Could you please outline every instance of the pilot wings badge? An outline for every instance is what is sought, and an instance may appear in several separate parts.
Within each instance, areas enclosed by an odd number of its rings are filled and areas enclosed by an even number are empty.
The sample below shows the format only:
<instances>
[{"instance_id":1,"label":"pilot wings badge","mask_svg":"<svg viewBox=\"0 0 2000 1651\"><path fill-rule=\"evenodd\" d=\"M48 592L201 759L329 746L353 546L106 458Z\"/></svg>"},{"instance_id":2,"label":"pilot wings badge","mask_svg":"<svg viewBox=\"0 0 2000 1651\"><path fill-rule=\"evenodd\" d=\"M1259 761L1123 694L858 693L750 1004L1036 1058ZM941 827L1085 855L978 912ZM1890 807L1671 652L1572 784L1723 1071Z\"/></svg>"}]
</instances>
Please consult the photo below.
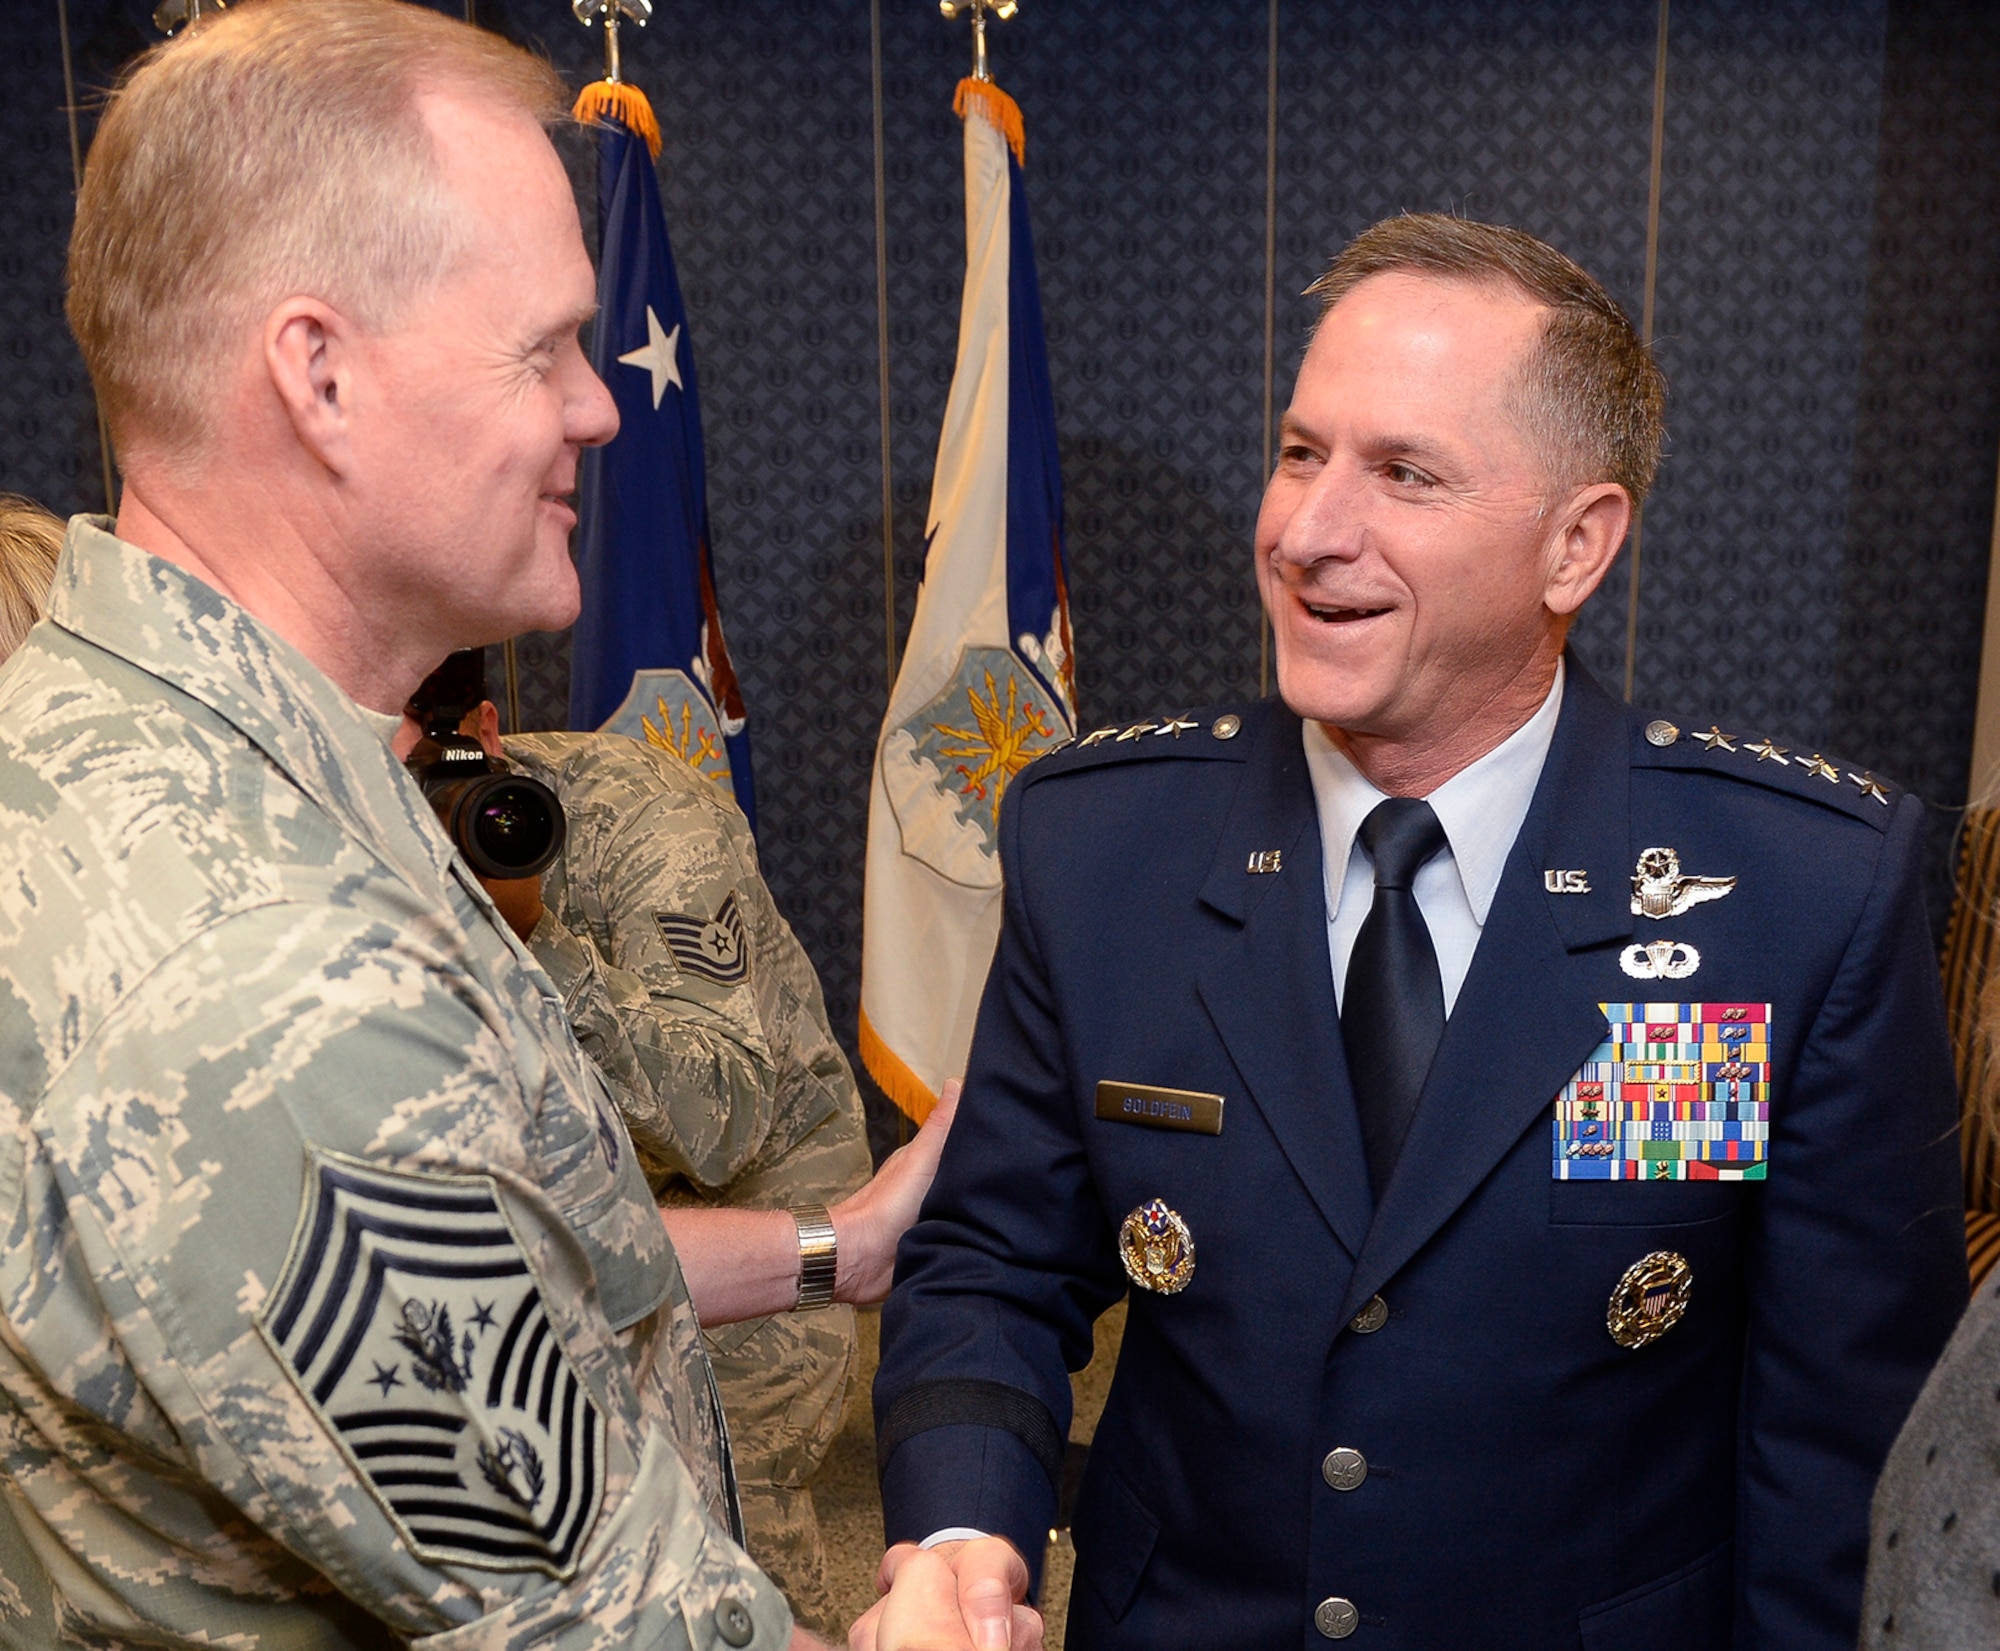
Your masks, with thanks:
<instances>
[{"instance_id":1,"label":"pilot wings badge","mask_svg":"<svg viewBox=\"0 0 2000 1651\"><path fill-rule=\"evenodd\" d=\"M1640 853L1632 883L1631 913L1658 920L1680 916L1696 905L1724 897L1734 889L1738 880L1735 876L1719 877L1682 875L1676 850L1655 846Z\"/></svg>"},{"instance_id":2,"label":"pilot wings badge","mask_svg":"<svg viewBox=\"0 0 2000 1651\"><path fill-rule=\"evenodd\" d=\"M494 1570L535 1569L570 1577L602 1503L606 1424L554 1331L539 1287L488 1177L392 1173L315 1148L309 1159L305 1204L283 1276L259 1315L259 1328L414 1553L422 1559Z\"/></svg>"}]
</instances>

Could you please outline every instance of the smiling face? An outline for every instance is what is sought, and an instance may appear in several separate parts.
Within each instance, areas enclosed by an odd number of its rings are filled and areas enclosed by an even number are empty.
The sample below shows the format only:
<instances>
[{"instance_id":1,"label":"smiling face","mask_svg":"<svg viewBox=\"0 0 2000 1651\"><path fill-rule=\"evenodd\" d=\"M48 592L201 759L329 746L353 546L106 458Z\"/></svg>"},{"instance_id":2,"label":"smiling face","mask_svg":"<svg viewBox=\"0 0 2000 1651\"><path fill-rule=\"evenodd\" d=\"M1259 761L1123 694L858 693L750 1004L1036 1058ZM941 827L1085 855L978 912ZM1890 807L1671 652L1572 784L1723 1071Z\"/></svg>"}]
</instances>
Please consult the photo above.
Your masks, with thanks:
<instances>
[{"instance_id":1,"label":"smiling face","mask_svg":"<svg viewBox=\"0 0 2000 1651\"><path fill-rule=\"evenodd\" d=\"M1512 411L1522 364L1539 339L1546 311L1509 288L1392 271L1365 279L1327 313L1301 366L1255 535L1258 576L1275 643L1280 694L1292 710L1324 724L1380 785L1379 769L1417 796L1497 744L1529 717L1548 693L1569 615L1594 588L1623 534L1623 515L1599 566L1577 567L1578 517L1625 499L1621 488L1557 489Z\"/></svg>"},{"instance_id":2,"label":"smiling face","mask_svg":"<svg viewBox=\"0 0 2000 1651\"><path fill-rule=\"evenodd\" d=\"M594 311L595 285L567 177L538 125L522 115L494 115L450 91L419 100L441 158L443 180L469 219L469 248L445 279L362 345L368 360L355 391L375 404L357 409L350 487L354 517L372 529L368 574L376 601L423 613L437 653L570 623L579 609L578 584L568 548L581 449L608 441L617 429L616 407L579 347L578 330Z\"/></svg>"}]
</instances>

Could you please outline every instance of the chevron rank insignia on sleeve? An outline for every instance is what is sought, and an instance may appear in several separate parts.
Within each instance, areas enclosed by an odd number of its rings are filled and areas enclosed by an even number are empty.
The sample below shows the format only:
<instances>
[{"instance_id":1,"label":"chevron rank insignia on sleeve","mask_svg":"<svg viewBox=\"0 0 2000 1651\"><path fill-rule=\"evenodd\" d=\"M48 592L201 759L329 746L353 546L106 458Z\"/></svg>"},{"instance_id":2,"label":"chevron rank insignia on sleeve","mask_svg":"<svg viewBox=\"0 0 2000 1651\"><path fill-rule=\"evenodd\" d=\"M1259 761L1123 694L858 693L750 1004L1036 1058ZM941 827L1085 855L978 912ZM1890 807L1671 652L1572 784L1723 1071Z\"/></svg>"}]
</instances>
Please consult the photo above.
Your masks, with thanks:
<instances>
[{"instance_id":1,"label":"chevron rank insignia on sleeve","mask_svg":"<svg viewBox=\"0 0 2000 1651\"><path fill-rule=\"evenodd\" d=\"M744 926L734 893L729 893L712 919L655 910L654 921L675 962L686 972L719 985L736 986L747 977L746 939Z\"/></svg>"},{"instance_id":2,"label":"chevron rank insignia on sleeve","mask_svg":"<svg viewBox=\"0 0 2000 1651\"><path fill-rule=\"evenodd\" d=\"M282 1278L259 1315L259 1327L415 1554L429 1562L570 1576L601 1504L606 1424L552 1329L539 1287L488 1177L391 1173L313 1148L300 1222Z\"/></svg>"}]
</instances>

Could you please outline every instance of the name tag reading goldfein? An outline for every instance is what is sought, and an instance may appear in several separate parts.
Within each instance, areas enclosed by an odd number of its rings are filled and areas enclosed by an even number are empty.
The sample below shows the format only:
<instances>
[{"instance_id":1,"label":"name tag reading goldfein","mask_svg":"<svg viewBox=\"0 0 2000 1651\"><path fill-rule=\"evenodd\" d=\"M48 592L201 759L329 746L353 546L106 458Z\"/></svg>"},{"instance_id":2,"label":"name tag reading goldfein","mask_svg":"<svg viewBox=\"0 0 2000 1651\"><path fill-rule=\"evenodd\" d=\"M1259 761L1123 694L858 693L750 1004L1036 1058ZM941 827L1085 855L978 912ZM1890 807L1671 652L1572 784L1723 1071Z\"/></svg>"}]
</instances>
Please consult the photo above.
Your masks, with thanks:
<instances>
[{"instance_id":1,"label":"name tag reading goldfein","mask_svg":"<svg viewBox=\"0 0 2000 1651\"><path fill-rule=\"evenodd\" d=\"M1150 1127L1215 1135L1222 1133L1224 1096L1108 1080L1100 1080L1096 1088L1095 1111L1096 1118Z\"/></svg>"}]
</instances>

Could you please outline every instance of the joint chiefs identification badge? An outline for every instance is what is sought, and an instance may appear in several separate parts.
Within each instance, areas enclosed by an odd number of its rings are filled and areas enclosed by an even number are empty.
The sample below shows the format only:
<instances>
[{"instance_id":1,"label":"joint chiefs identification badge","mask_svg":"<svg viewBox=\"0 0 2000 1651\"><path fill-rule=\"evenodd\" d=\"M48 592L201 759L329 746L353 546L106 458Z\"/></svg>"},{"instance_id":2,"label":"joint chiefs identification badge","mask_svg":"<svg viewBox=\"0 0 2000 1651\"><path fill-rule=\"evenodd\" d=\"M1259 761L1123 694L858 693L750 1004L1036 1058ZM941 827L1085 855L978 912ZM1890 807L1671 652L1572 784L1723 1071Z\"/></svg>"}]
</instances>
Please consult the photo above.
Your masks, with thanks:
<instances>
[{"instance_id":1,"label":"joint chiefs identification badge","mask_svg":"<svg viewBox=\"0 0 2000 1651\"><path fill-rule=\"evenodd\" d=\"M1607 1329L1618 1346L1633 1349L1643 1347L1665 1335L1685 1314L1691 1293L1692 1271L1687 1261L1676 1252L1658 1251L1647 1255L1627 1269L1610 1297L1606 1317Z\"/></svg>"},{"instance_id":2,"label":"joint chiefs identification badge","mask_svg":"<svg viewBox=\"0 0 2000 1651\"><path fill-rule=\"evenodd\" d=\"M354 1468L416 1555L427 1561L570 1576L602 1501L606 1425L549 1322L540 1289L488 1178L387 1172L312 1148L304 1207L283 1276L258 1316L259 1328L344 1448Z\"/></svg>"},{"instance_id":3,"label":"joint chiefs identification badge","mask_svg":"<svg viewBox=\"0 0 2000 1651\"><path fill-rule=\"evenodd\" d=\"M1183 1290L1193 1276L1196 1248L1190 1232L1182 1218L1157 1197L1131 1212L1122 1223L1119 1236L1119 1252L1127 1277L1140 1288L1169 1296Z\"/></svg>"}]
</instances>

